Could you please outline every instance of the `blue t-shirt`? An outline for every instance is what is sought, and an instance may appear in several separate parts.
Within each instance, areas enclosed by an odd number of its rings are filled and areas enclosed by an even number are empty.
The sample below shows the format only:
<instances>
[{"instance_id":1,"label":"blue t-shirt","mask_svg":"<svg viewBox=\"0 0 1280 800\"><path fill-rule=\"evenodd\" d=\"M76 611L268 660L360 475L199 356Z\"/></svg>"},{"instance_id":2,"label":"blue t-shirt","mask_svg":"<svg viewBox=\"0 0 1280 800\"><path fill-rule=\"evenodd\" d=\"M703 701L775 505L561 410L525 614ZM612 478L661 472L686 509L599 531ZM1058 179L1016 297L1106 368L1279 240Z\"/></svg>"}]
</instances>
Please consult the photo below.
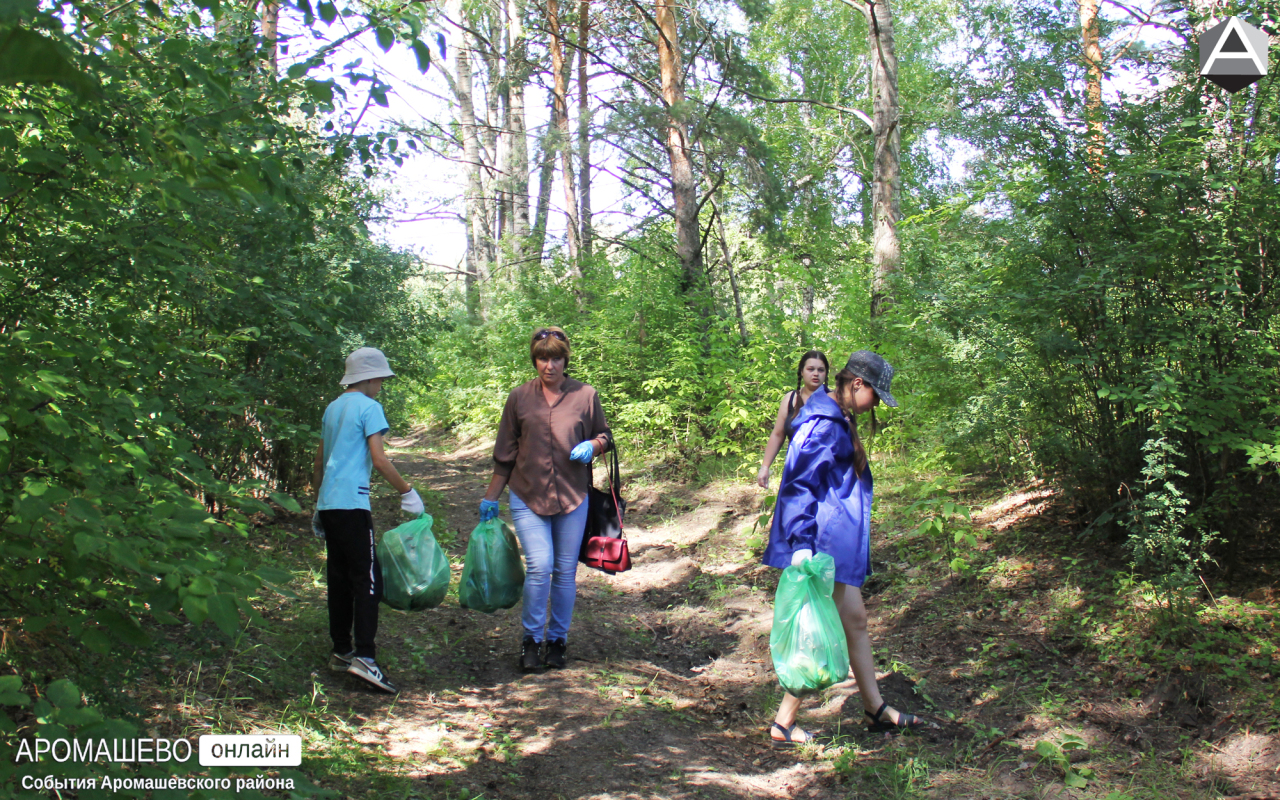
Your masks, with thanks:
<instances>
[{"instance_id":1,"label":"blue t-shirt","mask_svg":"<svg viewBox=\"0 0 1280 800\"><path fill-rule=\"evenodd\" d=\"M370 509L369 495L372 460L367 441L368 436L386 433L389 429L381 404L358 391L344 393L328 405L323 417L323 444L324 472L317 505L318 510Z\"/></svg>"}]
</instances>

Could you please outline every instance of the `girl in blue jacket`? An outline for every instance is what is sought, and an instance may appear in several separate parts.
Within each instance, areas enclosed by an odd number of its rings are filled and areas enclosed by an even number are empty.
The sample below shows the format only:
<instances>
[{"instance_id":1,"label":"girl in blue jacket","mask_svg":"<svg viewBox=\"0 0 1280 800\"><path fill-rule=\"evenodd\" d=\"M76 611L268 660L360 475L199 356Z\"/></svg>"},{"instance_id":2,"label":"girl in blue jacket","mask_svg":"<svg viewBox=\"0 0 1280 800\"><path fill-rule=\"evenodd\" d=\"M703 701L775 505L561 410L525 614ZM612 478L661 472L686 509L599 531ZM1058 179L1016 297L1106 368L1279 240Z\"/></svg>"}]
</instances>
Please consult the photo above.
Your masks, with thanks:
<instances>
[{"instance_id":1,"label":"girl in blue jacket","mask_svg":"<svg viewBox=\"0 0 1280 800\"><path fill-rule=\"evenodd\" d=\"M872 477L856 425L855 417L882 402L893 408L898 404L889 391L894 368L875 352L863 350L852 353L844 369L836 375L834 393L819 389L811 395L792 423L793 435L777 497L769 543L762 561L779 569L809 560L816 551L832 555L836 565L834 598L847 639L851 666L872 731L925 727L925 720L890 707L879 694L867 624L867 615L860 588L871 573L869 539L872 498ZM800 699L788 693L781 704L769 733L775 747L786 747L809 742L813 737L794 723Z\"/></svg>"}]
</instances>

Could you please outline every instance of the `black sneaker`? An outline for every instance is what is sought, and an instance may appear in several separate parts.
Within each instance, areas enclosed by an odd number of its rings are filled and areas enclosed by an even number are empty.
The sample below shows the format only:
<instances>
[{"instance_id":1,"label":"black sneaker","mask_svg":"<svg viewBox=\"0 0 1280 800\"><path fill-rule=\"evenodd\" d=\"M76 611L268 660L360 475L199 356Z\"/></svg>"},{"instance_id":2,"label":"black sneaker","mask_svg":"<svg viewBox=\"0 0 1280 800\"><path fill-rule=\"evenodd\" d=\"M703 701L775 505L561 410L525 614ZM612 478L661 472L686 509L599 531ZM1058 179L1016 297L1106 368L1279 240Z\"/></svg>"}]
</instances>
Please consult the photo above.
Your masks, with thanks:
<instances>
[{"instance_id":1,"label":"black sneaker","mask_svg":"<svg viewBox=\"0 0 1280 800\"><path fill-rule=\"evenodd\" d=\"M396 687L391 683L382 670L372 658L358 657L353 657L348 672L363 679L382 691L393 694L397 692Z\"/></svg>"},{"instance_id":2,"label":"black sneaker","mask_svg":"<svg viewBox=\"0 0 1280 800\"><path fill-rule=\"evenodd\" d=\"M566 639L556 639L547 643L546 653L543 663L548 667L555 669L560 669L566 666L565 652L567 647Z\"/></svg>"},{"instance_id":3,"label":"black sneaker","mask_svg":"<svg viewBox=\"0 0 1280 800\"><path fill-rule=\"evenodd\" d=\"M353 649L345 654L334 651L329 660L329 667L331 671L338 672L347 672L355 655L355 650Z\"/></svg>"},{"instance_id":4,"label":"black sneaker","mask_svg":"<svg viewBox=\"0 0 1280 800\"><path fill-rule=\"evenodd\" d=\"M523 640L522 645L522 655L520 659L519 665L522 672L531 672L539 670L543 665L540 656L541 645L532 636L526 635Z\"/></svg>"}]
</instances>

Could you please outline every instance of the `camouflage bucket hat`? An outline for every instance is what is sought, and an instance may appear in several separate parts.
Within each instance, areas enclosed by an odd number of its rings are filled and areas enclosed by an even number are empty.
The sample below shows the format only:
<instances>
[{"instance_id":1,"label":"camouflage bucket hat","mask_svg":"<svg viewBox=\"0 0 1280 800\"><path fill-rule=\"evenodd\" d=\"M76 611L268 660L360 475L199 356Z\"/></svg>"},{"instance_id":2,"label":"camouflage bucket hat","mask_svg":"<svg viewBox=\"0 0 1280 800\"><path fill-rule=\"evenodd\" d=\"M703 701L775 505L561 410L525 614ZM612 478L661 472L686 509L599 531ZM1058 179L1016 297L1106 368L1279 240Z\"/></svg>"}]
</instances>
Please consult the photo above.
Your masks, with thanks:
<instances>
[{"instance_id":1,"label":"camouflage bucket hat","mask_svg":"<svg viewBox=\"0 0 1280 800\"><path fill-rule=\"evenodd\" d=\"M890 407L897 407L898 403L891 393L890 388L895 371L892 365L875 352L867 350L861 350L853 353L849 358L845 368L849 370L862 379L873 388L880 400Z\"/></svg>"}]
</instances>

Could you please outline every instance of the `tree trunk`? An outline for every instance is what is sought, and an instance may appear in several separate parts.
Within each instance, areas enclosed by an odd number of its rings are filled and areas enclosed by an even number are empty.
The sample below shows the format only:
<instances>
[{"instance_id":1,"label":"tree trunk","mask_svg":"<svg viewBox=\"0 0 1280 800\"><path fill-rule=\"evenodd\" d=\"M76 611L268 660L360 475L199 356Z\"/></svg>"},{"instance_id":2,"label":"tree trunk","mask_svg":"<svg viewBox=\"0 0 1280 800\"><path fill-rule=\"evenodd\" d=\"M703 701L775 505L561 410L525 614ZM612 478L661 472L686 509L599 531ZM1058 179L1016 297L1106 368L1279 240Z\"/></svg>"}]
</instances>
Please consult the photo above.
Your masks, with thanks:
<instances>
[{"instance_id":1,"label":"tree trunk","mask_svg":"<svg viewBox=\"0 0 1280 800\"><path fill-rule=\"evenodd\" d=\"M712 210L716 217L718 238L720 244L731 289L733 299L736 318L740 334L741 342L744 348L750 343L743 313L741 297L731 254L727 241L726 231L721 214L712 201Z\"/></svg>"},{"instance_id":2,"label":"tree trunk","mask_svg":"<svg viewBox=\"0 0 1280 800\"><path fill-rule=\"evenodd\" d=\"M535 218L530 237L529 259L540 266L543 256L554 172L555 149L554 144L555 133L554 127L550 126L542 138L538 191Z\"/></svg>"},{"instance_id":3,"label":"tree trunk","mask_svg":"<svg viewBox=\"0 0 1280 800\"><path fill-rule=\"evenodd\" d=\"M1087 146L1089 169L1095 175L1101 175L1104 138L1102 114L1102 53L1099 41L1099 0L1080 0L1079 7L1083 52L1086 68L1085 118L1089 141Z\"/></svg>"},{"instance_id":4,"label":"tree trunk","mask_svg":"<svg viewBox=\"0 0 1280 800\"><path fill-rule=\"evenodd\" d=\"M727 242L727 236L722 214L714 199L714 188L711 184L709 156L704 148L703 154L704 162L704 169L703 178L707 185L712 212L717 226L717 235L725 265L726 272L729 279L736 317L742 346L745 347L750 343L745 323L740 292L733 263L732 255Z\"/></svg>"},{"instance_id":5,"label":"tree trunk","mask_svg":"<svg viewBox=\"0 0 1280 800\"><path fill-rule=\"evenodd\" d=\"M503 45L502 51L497 58L497 84L492 90L499 100L496 146L496 180L495 184L496 206L496 223L494 229L497 262L500 269L505 252L502 246L504 239L510 240L513 215L513 176L511 170L511 155L512 139L510 127L511 106L510 85L510 58ZM501 41L505 43L505 33Z\"/></svg>"},{"instance_id":6,"label":"tree trunk","mask_svg":"<svg viewBox=\"0 0 1280 800\"><path fill-rule=\"evenodd\" d=\"M508 128L511 139L510 156L510 168L512 180L513 253L518 261L522 260L526 241L530 233L529 206L529 158L525 114L525 86L528 79L527 44L522 25L524 7L523 0L508 0L508 65L509 97Z\"/></svg>"},{"instance_id":7,"label":"tree trunk","mask_svg":"<svg viewBox=\"0 0 1280 800\"><path fill-rule=\"evenodd\" d=\"M590 134L591 112L589 103L588 80L589 6L589 0L579 0L578 53L578 148L580 168L579 183L580 209L580 249L584 259L590 259L592 251L591 167L590 144Z\"/></svg>"},{"instance_id":8,"label":"tree trunk","mask_svg":"<svg viewBox=\"0 0 1280 800\"><path fill-rule=\"evenodd\" d=\"M666 146L670 163L678 257L682 267L682 288L687 294L702 290L704 282L696 186L691 160L687 129L680 116L685 98L677 24L675 0L656 0L657 43L663 102L668 112Z\"/></svg>"},{"instance_id":9,"label":"tree trunk","mask_svg":"<svg viewBox=\"0 0 1280 800\"><path fill-rule=\"evenodd\" d=\"M569 255L575 277L580 275L578 268L579 245L576 183L571 141L569 133L569 117L567 105L567 86L571 63L566 63L563 50L563 40L557 0L547 0L547 11L549 27L551 34L550 43L553 78L554 103L551 124L556 146L559 151L568 218L566 224L566 236Z\"/></svg>"},{"instance_id":10,"label":"tree trunk","mask_svg":"<svg viewBox=\"0 0 1280 800\"><path fill-rule=\"evenodd\" d=\"M485 221L484 260L485 267L492 268L498 261L497 243L501 235L501 202L506 186L506 176L502 156L499 151L500 141L499 133L505 124L501 116L501 88L504 84L500 54L492 44L487 44L481 52L488 76L485 89L486 113L484 123L478 130L482 143L481 155L482 161L480 202ZM499 14L498 9L486 6L482 14ZM489 26L490 30L499 29L496 23Z\"/></svg>"},{"instance_id":11,"label":"tree trunk","mask_svg":"<svg viewBox=\"0 0 1280 800\"><path fill-rule=\"evenodd\" d=\"M264 3L261 26L264 45L267 51L267 58L271 75L275 77L278 73L278 26L280 6L278 0L268 0Z\"/></svg>"},{"instance_id":12,"label":"tree trunk","mask_svg":"<svg viewBox=\"0 0 1280 800\"><path fill-rule=\"evenodd\" d=\"M811 336L811 326L814 308L815 290L812 284L812 275L809 275L809 283L802 288L802 304L801 315L802 319L801 336L801 348L806 351L810 348Z\"/></svg>"},{"instance_id":13,"label":"tree trunk","mask_svg":"<svg viewBox=\"0 0 1280 800\"><path fill-rule=\"evenodd\" d=\"M898 70L894 40L892 14L887 0L876 0L864 8L869 27L869 47L872 60L873 120L874 159L871 196L872 226L872 276L871 317L879 316L892 301L889 292L889 280L899 270L900 248L896 227L900 214L900 134L899 127Z\"/></svg>"},{"instance_id":14,"label":"tree trunk","mask_svg":"<svg viewBox=\"0 0 1280 800\"><path fill-rule=\"evenodd\" d=\"M467 192L465 203L467 246L465 286L468 311L474 317L481 318L479 281L484 269L482 265L485 248L487 222L484 216L480 148L474 113L470 35L465 28L467 22L463 16L461 0L449 0L448 14L458 22L457 40L454 48L456 75L455 94L458 101L459 119L463 141L463 159L467 176Z\"/></svg>"}]
</instances>

